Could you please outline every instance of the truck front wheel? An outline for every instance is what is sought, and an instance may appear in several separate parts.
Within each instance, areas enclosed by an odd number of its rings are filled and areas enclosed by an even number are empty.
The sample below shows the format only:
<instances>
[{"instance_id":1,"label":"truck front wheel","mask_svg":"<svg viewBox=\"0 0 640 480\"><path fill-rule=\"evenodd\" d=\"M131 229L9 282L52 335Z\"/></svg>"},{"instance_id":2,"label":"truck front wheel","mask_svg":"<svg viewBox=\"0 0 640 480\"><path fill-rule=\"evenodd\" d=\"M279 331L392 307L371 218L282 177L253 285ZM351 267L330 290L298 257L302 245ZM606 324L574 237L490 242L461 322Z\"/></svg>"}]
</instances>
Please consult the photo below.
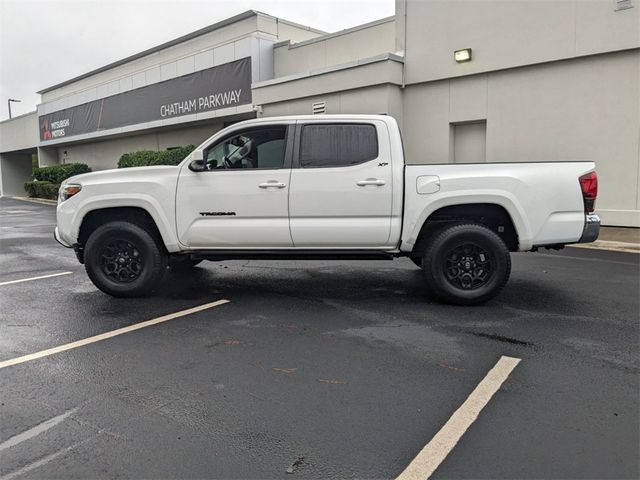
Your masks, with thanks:
<instances>
[{"instance_id":1,"label":"truck front wheel","mask_svg":"<svg viewBox=\"0 0 640 480\"><path fill-rule=\"evenodd\" d=\"M475 305L483 303L496 296L507 283L511 268L510 254L505 244L500 237L486 227L476 224L461 224L445 228L431 238L423 252L422 266L426 282L430 290L439 300L456 305Z\"/></svg>"},{"instance_id":2,"label":"truck front wheel","mask_svg":"<svg viewBox=\"0 0 640 480\"><path fill-rule=\"evenodd\" d=\"M149 293L162 277L167 265L167 256L154 237L142 227L136 224L124 221L114 221L98 227L90 236L85 246L85 266L88 276L99 289L108 294L117 297L132 297L143 296Z\"/></svg>"}]
</instances>

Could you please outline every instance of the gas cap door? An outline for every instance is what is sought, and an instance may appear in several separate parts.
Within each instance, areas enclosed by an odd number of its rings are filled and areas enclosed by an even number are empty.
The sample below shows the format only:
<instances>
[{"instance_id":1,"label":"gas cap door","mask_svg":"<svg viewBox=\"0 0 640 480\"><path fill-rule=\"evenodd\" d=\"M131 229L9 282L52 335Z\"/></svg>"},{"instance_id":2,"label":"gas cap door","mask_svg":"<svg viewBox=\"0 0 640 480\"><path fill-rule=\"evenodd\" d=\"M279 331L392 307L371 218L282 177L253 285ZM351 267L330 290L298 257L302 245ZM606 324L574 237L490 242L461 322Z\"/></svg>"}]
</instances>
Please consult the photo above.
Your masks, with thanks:
<instances>
[{"instance_id":1,"label":"gas cap door","mask_svg":"<svg viewBox=\"0 0 640 480\"><path fill-rule=\"evenodd\" d=\"M432 194L438 192L440 189L440 180L439 176L433 175L426 175L417 177L416 182L416 189L418 194Z\"/></svg>"}]
</instances>

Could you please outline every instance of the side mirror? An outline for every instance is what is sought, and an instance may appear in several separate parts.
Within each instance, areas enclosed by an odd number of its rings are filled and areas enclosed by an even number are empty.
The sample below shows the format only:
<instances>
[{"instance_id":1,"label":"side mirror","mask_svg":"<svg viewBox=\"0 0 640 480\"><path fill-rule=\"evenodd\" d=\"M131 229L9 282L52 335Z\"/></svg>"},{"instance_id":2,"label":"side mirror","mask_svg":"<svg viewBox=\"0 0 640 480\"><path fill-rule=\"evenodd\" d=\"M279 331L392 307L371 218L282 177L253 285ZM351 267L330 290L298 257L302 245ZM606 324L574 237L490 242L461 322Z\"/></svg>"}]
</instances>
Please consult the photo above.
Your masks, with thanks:
<instances>
[{"instance_id":1,"label":"side mirror","mask_svg":"<svg viewBox=\"0 0 640 480\"><path fill-rule=\"evenodd\" d=\"M196 172L201 172L206 170L206 166L204 160L192 160L188 167L191 171Z\"/></svg>"},{"instance_id":2,"label":"side mirror","mask_svg":"<svg viewBox=\"0 0 640 480\"><path fill-rule=\"evenodd\" d=\"M206 170L206 163L205 163L202 150L198 149L193 151L191 155L192 160L188 168L192 171L196 172L200 172Z\"/></svg>"}]
</instances>

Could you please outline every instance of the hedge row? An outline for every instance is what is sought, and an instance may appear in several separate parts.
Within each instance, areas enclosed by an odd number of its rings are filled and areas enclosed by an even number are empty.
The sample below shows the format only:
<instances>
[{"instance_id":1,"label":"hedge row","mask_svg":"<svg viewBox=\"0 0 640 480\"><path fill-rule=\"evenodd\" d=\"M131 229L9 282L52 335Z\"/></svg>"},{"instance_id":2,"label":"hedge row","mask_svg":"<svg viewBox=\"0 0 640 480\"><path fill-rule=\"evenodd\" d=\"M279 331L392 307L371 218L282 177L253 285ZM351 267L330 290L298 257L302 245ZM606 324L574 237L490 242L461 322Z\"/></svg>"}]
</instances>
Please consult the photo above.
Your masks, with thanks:
<instances>
[{"instance_id":1,"label":"hedge row","mask_svg":"<svg viewBox=\"0 0 640 480\"><path fill-rule=\"evenodd\" d=\"M36 180L48 182L55 184L61 184L66 179L70 177L84 173L90 172L91 170L86 164L80 163L71 163L67 164L56 165L38 168L34 169L34 176Z\"/></svg>"},{"instance_id":2,"label":"hedge row","mask_svg":"<svg viewBox=\"0 0 640 480\"><path fill-rule=\"evenodd\" d=\"M188 155L195 149L195 145L189 145L169 150L161 151L142 150L122 155L118 163L118 168L137 167L141 166L164 165L177 165Z\"/></svg>"},{"instance_id":3,"label":"hedge row","mask_svg":"<svg viewBox=\"0 0 640 480\"><path fill-rule=\"evenodd\" d=\"M56 184L46 181L31 181L25 183L24 186L25 190L31 198L32 197L50 199L56 200L58 195L58 191L61 185Z\"/></svg>"}]
</instances>

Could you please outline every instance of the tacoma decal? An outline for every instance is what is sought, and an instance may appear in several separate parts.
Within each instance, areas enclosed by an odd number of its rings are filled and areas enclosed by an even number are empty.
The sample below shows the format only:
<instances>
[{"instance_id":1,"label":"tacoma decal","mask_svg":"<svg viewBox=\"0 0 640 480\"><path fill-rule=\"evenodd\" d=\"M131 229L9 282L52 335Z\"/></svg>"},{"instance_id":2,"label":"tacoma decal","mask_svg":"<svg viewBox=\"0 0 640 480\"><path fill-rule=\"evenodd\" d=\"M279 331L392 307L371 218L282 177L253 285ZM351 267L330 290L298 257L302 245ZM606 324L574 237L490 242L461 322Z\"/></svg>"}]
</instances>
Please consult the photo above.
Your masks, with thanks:
<instances>
[{"instance_id":1,"label":"tacoma decal","mask_svg":"<svg viewBox=\"0 0 640 480\"><path fill-rule=\"evenodd\" d=\"M236 212L200 212L200 215L203 216L236 216Z\"/></svg>"}]
</instances>

